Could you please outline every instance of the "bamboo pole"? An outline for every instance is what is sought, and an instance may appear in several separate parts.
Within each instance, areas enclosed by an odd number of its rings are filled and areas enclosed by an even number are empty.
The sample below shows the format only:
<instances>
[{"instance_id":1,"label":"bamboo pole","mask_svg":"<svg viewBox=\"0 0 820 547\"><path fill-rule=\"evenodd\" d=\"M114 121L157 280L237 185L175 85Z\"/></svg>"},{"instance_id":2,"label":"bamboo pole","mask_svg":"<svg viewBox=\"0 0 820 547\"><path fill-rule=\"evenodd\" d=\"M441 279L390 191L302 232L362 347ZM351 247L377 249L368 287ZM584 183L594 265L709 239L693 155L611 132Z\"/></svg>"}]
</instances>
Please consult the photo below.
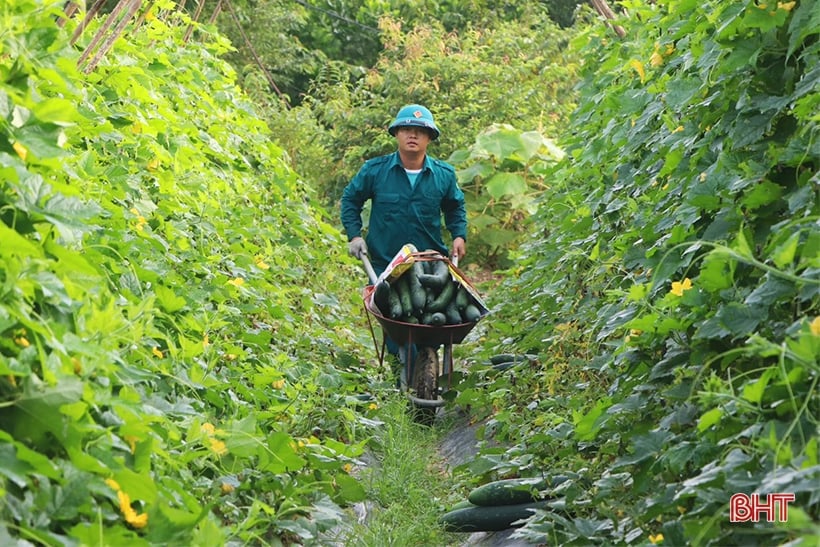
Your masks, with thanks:
<instances>
[{"instance_id":1,"label":"bamboo pole","mask_svg":"<svg viewBox=\"0 0 820 547\"><path fill-rule=\"evenodd\" d=\"M83 70L86 74L92 71L103 57L111 48L117 39L121 34L141 5L142 0L122 0L120 4L130 4L126 13L120 20L104 43L103 43ZM101 31L98 35L102 33Z\"/></svg>"},{"instance_id":2,"label":"bamboo pole","mask_svg":"<svg viewBox=\"0 0 820 547\"><path fill-rule=\"evenodd\" d=\"M74 31L70 39L70 43L73 45L85 29L90 20L93 19L102 7L108 0L96 0L89 11L88 10L80 25Z\"/></svg>"},{"instance_id":3,"label":"bamboo pole","mask_svg":"<svg viewBox=\"0 0 820 547\"><path fill-rule=\"evenodd\" d=\"M183 42L186 43L188 42L192 34L193 30L193 22L198 22L205 4L205 0L199 0L194 14L193 21L188 27L185 34L183 38Z\"/></svg>"},{"instance_id":4,"label":"bamboo pole","mask_svg":"<svg viewBox=\"0 0 820 547\"><path fill-rule=\"evenodd\" d=\"M265 67L262 62L244 31L230 1L228 0L223 0L224 5L226 6L244 41L256 63L265 76L270 86L279 96L284 101L286 108L290 108L290 106L286 100L284 95L276 85L270 73Z\"/></svg>"},{"instance_id":5,"label":"bamboo pole","mask_svg":"<svg viewBox=\"0 0 820 547\"><path fill-rule=\"evenodd\" d=\"M615 19L615 14L609 6L606 0L590 0L597 12L609 21ZM611 23L607 23L616 33L619 37L623 38L627 35L625 29L619 25L612 25Z\"/></svg>"}]
</instances>

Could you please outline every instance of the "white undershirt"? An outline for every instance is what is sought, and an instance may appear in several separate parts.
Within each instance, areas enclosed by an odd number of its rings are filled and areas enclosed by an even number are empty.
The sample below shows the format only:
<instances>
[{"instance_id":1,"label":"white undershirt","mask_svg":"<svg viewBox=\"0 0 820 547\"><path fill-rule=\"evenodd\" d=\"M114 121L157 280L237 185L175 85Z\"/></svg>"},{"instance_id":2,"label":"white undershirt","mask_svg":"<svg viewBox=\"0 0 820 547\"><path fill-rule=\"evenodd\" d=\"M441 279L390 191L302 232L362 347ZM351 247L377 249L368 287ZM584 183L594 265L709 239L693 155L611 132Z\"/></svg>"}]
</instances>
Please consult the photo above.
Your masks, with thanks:
<instances>
[{"instance_id":1,"label":"white undershirt","mask_svg":"<svg viewBox=\"0 0 820 547\"><path fill-rule=\"evenodd\" d=\"M413 170L405 168L405 172L406 172L411 185L411 188L414 188L418 176L422 170L422 169Z\"/></svg>"}]
</instances>

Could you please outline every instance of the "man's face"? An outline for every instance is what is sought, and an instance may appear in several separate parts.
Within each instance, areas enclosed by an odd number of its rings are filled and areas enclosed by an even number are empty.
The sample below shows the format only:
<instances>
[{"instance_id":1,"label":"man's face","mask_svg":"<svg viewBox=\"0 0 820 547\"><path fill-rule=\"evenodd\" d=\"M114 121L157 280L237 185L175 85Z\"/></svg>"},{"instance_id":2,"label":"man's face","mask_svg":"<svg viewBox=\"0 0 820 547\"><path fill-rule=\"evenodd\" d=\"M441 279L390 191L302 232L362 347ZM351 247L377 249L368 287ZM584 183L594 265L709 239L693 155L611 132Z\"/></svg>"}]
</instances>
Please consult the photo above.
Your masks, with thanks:
<instances>
[{"instance_id":1,"label":"man's face","mask_svg":"<svg viewBox=\"0 0 820 547\"><path fill-rule=\"evenodd\" d=\"M400 151L417 153L421 152L425 152L427 147L431 140L431 136L426 128L415 126L399 127L396 133L396 138L398 142L398 146Z\"/></svg>"}]
</instances>

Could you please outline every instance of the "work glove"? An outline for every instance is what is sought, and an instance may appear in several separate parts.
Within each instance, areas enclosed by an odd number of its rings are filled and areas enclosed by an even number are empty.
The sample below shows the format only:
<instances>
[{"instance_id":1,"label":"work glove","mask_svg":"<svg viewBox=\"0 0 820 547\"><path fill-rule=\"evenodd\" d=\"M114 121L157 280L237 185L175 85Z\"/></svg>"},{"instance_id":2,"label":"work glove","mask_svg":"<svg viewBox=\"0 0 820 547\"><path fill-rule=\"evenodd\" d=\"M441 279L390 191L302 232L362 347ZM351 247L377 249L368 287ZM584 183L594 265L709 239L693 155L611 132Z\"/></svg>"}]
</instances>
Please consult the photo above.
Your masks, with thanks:
<instances>
[{"instance_id":1,"label":"work glove","mask_svg":"<svg viewBox=\"0 0 820 547\"><path fill-rule=\"evenodd\" d=\"M360 237L356 237L349 242L348 245L349 254L357 258L361 258L362 256L367 254L367 247L364 239Z\"/></svg>"}]
</instances>

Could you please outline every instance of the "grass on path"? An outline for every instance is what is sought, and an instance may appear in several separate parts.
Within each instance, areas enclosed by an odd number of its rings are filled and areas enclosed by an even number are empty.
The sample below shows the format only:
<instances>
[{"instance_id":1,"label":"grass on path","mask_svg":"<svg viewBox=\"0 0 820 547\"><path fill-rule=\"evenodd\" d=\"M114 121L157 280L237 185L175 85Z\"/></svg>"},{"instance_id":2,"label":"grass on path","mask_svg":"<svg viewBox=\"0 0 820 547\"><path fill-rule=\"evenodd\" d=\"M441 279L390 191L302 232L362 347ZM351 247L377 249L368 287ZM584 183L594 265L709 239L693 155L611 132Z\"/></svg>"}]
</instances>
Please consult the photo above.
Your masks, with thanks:
<instances>
[{"instance_id":1,"label":"grass on path","mask_svg":"<svg viewBox=\"0 0 820 547\"><path fill-rule=\"evenodd\" d=\"M445 532L438 521L456 484L451 476L443 470L437 448L442 436L452 426L440 416L431 428L413 422L408 403L403 394L396 394L383 402L379 418L384 422L372 438L371 449L375 463L361 472L361 480L367 491L368 501L372 504L368 509L368 515L364 522L353 524L343 542L344 546L359 547L445 546L459 544L459 536Z\"/></svg>"}]
</instances>

